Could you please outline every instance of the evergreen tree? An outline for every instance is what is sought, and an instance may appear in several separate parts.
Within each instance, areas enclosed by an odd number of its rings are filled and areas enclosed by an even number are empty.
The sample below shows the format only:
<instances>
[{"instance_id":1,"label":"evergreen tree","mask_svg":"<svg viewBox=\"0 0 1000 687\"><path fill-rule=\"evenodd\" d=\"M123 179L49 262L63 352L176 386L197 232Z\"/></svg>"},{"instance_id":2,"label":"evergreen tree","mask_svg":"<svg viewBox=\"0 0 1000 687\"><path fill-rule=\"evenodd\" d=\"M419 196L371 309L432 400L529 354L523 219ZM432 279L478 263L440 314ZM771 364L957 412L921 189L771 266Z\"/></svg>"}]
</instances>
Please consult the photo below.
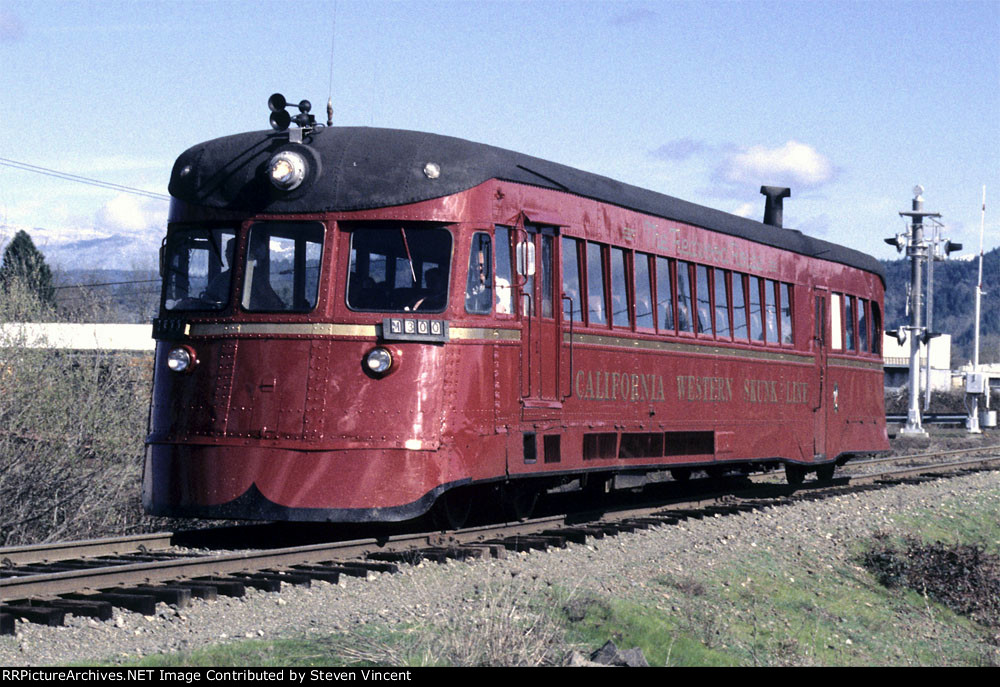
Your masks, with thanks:
<instances>
[{"instance_id":1,"label":"evergreen tree","mask_svg":"<svg viewBox=\"0 0 1000 687\"><path fill-rule=\"evenodd\" d=\"M46 263L43 255L36 247L27 232L20 230L7 246L4 252L2 265L0 265L0 293L7 293L17 284L37 297L42 304L51 307L55 307L55 292L51 270Z\"/></svg>"}]
</instances>

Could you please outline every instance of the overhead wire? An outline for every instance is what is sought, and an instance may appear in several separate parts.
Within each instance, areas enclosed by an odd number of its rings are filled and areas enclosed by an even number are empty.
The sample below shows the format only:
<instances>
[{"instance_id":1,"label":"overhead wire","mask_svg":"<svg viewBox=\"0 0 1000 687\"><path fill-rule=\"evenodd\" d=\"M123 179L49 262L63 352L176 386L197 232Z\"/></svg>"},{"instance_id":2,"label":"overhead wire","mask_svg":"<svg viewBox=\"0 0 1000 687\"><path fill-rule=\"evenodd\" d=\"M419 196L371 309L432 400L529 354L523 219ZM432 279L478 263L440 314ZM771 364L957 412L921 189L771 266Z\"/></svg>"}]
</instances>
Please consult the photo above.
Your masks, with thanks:
<instances>
[{"instance_id":1,"label":"overhead wire","mask_svg":"<svg viewBox=\"0 0 1000 687\"><path fill-rule=\"evenodd\" d=\"M132 187L73 174L39 166L15 160L0 157L0 165L74 182L145 197L157 200L170 201L170 196Z\"/></svg>"}]
</instances>

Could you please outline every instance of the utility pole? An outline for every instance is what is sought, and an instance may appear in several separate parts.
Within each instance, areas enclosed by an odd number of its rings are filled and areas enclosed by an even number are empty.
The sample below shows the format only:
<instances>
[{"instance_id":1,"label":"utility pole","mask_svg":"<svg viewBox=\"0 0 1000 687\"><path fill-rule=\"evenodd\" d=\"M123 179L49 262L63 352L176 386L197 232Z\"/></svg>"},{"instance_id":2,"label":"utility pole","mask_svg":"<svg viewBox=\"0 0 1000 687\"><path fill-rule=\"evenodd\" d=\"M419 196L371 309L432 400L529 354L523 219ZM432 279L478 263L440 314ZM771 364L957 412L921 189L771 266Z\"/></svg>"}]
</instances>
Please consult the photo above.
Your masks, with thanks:
<instances>
[{"instance_id":1,"label":"utility pole","mask_svg":"<svg viewBox=\"0 0 1000 687\"><path fill-rule=\"evenodd\" d=\"M978 398L980 394L986 393L986 407L989 408L989 388L985 380L979 373L979 355L980 317L982 286L983 240L985 217L985 203L986 189L984 184L982 195L980 246L978 273L975 304L974 349L973 369L966 381L966 394L971 397L971 406L966 425L968 432L976 434L981 433L979 418Z\"/></svg>"}]
</instances>

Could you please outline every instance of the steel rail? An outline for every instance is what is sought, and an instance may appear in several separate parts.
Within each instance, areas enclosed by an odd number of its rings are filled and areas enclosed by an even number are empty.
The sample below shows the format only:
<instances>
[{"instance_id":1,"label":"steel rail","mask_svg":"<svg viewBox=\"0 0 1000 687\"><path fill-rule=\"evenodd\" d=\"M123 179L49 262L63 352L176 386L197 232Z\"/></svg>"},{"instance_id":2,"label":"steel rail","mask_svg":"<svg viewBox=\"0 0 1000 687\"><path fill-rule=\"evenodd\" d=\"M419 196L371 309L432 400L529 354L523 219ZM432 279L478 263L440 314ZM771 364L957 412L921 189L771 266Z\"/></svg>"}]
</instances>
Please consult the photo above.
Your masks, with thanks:
<instances>
[{"instance_id":1,"label":"steel rail","mask_svg":"<svg viewBox=\"0 0 1000 687\"><path fill-rule=\"evenodd\" d=\"M861 460L859 461L851 461L844 466L846 467L861 466L906 460L915 460L968 453L992 451L1000 451L1000 444L993 445L950 450L919 454L913 454Z\"/></svg>"},{"instance_id":2,"label":"steel rail","mask_svg":"<svg viewBox=\"0 0 1000 687\"><path fill-rule=\"evenodd\" d=\"M948 472L964 468L1000 466L1000 456L995 455L981 458L961 461L914 466L870 474L853 476L849 477L852 483L856 482L860 484L913 475L921 475L931 473Z\"/></svg>"},{"instance_id":3,"label":"steel rail","mask_svg":"<svg viewBox=\"0 0 1000 687\"><path fill-rule=\"evenodd\" d=\"M7 547L0 549L0 566L7 567L37 563L47 563L71 559L125 554L170 549L172 532L159 532L157 533L68 542L48 543L33 545Z\"/></svg>"},{"instance_id":4,"label":"steel rail","mask_svg":"<svg viewBox=\"0 0 1000 687\"><path fill-rule=\"evenodd\" d=\"M405 552L424 547L484 541L497 536L516 536L535 532L548 526L557 526L565 522L565 516L552 516L513 525L491 525L464 530L446 536L439 533L422 533L255 551L207 555L198 555L162 561L120 564L94 568L0 578L0 597L7 600L101 589L115 586L159 583L181 579L255 571L354 558L376 551Z\"/></svg>"}]
</instances>

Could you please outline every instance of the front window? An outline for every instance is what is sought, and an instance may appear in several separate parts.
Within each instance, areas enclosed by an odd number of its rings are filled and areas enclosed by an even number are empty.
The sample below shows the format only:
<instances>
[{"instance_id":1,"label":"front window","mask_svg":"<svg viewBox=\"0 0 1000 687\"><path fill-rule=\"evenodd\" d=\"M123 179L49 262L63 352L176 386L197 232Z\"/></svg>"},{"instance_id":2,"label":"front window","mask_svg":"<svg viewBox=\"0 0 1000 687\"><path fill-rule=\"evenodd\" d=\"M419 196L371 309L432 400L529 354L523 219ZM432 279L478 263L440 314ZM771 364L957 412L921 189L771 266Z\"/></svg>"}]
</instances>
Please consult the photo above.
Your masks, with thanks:
<instances>
[{"instance_id":1,"label":"front window","mask_svg":"<svg viewBox=\"0 0 1000 687\"><path fill-rule=\"evenodd\" d=\"M446 228L420 226L401 223L372 223L352 229L350 263L347 290L347 304L353 310L385 312L442 312L447 303L452 247L452 236Z\"/></svg>"},{"instance_id":2,"label":"front window","mask_svg":"<svg viewBox=\"0 0 1000 687\"><path fill-rule=\"evenodd\" d=\"M228 304L231 291L231 275L236 246L236 229L231 227L218 228L173 226L169 234L164 249L162 266L164 281L164 309L171 311L220 310Z\"/></svg>"},{"instance_id":3,"label":"front window","mask_svg":"<svg viewBox=\"0 0 1000 687\"><path fill-rule=\"evenodd\" d=\"M267 312L308 312L314 309L317 303L319 276L323 239L323 225L318 222L262 222L253 224L250 228L241 304L245 310Z\"/></svg>"}]
</instances>

